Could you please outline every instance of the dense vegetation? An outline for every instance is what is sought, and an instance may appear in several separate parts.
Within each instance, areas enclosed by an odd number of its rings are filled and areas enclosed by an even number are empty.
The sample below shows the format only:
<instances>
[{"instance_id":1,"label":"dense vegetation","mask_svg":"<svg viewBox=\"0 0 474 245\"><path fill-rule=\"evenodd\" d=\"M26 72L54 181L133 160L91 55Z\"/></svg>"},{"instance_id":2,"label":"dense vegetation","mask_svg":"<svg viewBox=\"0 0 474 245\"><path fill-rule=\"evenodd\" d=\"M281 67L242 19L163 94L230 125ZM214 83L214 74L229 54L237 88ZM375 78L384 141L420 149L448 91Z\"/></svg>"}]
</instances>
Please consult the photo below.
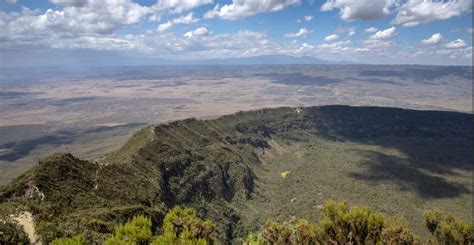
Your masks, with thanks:
<instances>
[{"instance_id":1,"label":"dense vegetation","mask_svg":"<svg viewBox=\"0 0 474 245\"><path fill-rule=\"evenodd\" d=\"M308 224L324 218L316 210L321 202L331 198L346 199L360 205L365 200L370 207L394 215L396 210L409 217L421 217L420 209L406 208L416 206L425 208L427 203L435 204L444 210L453 211L464 219L469 212L472 195L472 179L466 176L472 169L472 115L452 112L420 111L389 108L334 106L304 108L300 114L292 108L268 109L239 113L212 120L189 119L162 125L146 127L137 133L120 149L107 155L98 162L83 161L69 154L56 154L40 161L36 166L0 190L0 211L6 214L16 214L25 210L33 213L37 233L45 243L61 237L74 237L78 235L86 242L103 242L115 234L114 239L120 239L122 233L135 227L151 227L151 231L163 230L162 241L173 239L166 231L166 213L177 205L195 208L197 217L211 219L215 225L212 234L206 231L197 238L222 242L242 239L259 228L261 223L269 218L288 219L293 216L308 217ZM388 200L396 200L397 194L409 202L378 206ZM117 229L128 220L135 224ZM346 168L354 168L355 173L344 173ZM420 219L408 221L419 224ZM177 234L176 239L185 239Z\"/></svg>"},{"instance_id":2,"label":"dense vegetation","mask_svg":"<svg viewBox=\"0 0 474 245\"><path fill-rule=\"evenodd\" d=\"M465 223L456 219L450 214L444 214L437 210L427 210L424 214L425 227L434 235L427 240L423 240L413 232L401 218L386 217L380 213L375 212L366 206L349 207L346 201L339 202L329 201L322 210L324 217L319 223L314 224L304 219L298 219L297 221L280 223L270 220L263 225L260 232L255 235L250 233L242 243L251 245L276 244L304 244L308 245L313 244L461 244L471 244L474 240L474 232L472 224ZM215 243L211 238L214 227L213 223L208 220L204 221L197 217L195 211L190 208L182 208L178 206L169 211L166 215L163 222L163 233L153 238L151 219L138 215L126 223L117 226L113 235L103 242L107 245L124 244L151 244L156 245L179 244L205 245ZM59 238L52 241L52 245L86 245L81 235L70 238Z\"/></svg>"},{"instance_id":3,"label":"dense vegetation","mask_svg":"<svg viewBox=\"0 0 474 245\"><path fill-rule=\"evenodd\" d=\"M443 214L437 210L430 210L426 211L424 216L426 228L434 235L426 240L422 239L411 230L404 220L397 217L386 217L381 213L375 212L366 206L361 206L349 207L347 202L335 202L331 201L326 204L322 210L323 214L323 219L316 224L314 224L304 219L300 219L294 222L279 223L272 220L267 221L258 235L249 235L248 240L248 244L467 244L474 242L474 232L472 224L465 223L456 219L450 214Z\"/></svg>"}]
</instances>

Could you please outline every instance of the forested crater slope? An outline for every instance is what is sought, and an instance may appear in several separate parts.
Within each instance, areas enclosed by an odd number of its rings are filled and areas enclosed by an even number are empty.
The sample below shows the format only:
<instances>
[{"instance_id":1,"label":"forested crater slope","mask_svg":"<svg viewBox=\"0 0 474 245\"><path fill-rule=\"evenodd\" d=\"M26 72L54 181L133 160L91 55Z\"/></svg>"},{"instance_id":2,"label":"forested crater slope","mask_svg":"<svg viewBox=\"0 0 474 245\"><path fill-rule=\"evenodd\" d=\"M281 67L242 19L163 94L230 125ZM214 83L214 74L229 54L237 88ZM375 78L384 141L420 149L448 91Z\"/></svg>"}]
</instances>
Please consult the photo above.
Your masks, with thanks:
<instances>
[{"instance_id":1,"label":"forested crater slope","mask_svg":"<svg viewBox=\"0 0 474 245\"><path fill-rule=\"evenodd\" d=\"M319 204L328 199L346 199L359 204L366 204L382 211L407 217L410 222L418 221L419 207L438 206L468 219L472 202L472 170L473 114L441 111L420 111L404 109L376 107L320 106L316 107L265 109L238 113L211 120L186 119L165 124L148 126L137 132L124 146L94 162L81 160L68 153L58 153L41 160L36 166L0 189L1 215L6 219L25 210L33 214L37 234L45 242L61 237L83 234L88 241L100 242L111 234L114 226L140 214L151 217L154 227L160 227L164 214L175 205L194 207L199 216L211 219L217 226L216 240L224 242L244 236L249 232L256 230L263 220L273 217L282 219L309 215L311 219L317 219Z\"/></svg>"}]
</instances>

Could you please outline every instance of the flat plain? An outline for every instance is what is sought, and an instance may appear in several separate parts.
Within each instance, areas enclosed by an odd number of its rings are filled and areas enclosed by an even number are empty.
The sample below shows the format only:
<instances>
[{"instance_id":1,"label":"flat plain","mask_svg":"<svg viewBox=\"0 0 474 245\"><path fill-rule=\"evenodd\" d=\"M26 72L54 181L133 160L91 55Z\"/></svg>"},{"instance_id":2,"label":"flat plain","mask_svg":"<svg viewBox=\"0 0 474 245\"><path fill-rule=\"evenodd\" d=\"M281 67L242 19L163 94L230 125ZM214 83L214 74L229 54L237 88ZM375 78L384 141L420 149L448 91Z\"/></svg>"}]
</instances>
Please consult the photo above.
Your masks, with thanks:
<instances>
[{"instance_id":1,"label":"flat plain","mask_svg":"<svg viewBox=\"0 0 474 245\"><path fill-rule=\"evenodd\" d=\"M113 67L70 69L15 69L3 70L0 79L0 186L6 183L34 165L39 159L54 152L70 152L84 159L96 159L106 152L117 148L125 142L133 132L147 124L154 124L192 117L201 118L212 118L239 111L286 106L307 106L337 104L361 106L380 106L430 110L444 110L466 112L472 112L472 67L410 66L328 65L227 66L171 66Z\"/></svg>"}]
</instances>

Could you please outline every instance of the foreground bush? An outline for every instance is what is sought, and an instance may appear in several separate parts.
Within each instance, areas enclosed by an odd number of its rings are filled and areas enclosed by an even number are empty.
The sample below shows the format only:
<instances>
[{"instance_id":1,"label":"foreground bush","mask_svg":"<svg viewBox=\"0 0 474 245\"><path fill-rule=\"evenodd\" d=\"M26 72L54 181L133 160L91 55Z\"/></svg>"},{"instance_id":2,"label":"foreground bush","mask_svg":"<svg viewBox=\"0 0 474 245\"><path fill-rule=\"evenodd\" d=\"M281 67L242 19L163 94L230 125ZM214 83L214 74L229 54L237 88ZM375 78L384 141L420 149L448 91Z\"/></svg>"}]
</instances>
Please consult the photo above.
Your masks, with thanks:
<instances>
[{"instance_id":1,"label":"foreground bush","mask_svg":"<svg viewBox=\"0 0 474 245\"><path fill-rule=\"evenodd\" d=\"M114 235L107 239L103 244L110 245L121 245L128 244L132 245L151 244L178 244L182 245L189 244L207 244L212 243L211 235L214 230L214 226L212 222L208 220L203 220L198 217L193 208L182 208L178 206L168 212L163 221L163 234L160 235L153 239L152 232L152 224L151 219L144 216L137 216L126 223L119 225L115 228ZM80 243L56 243L59 244L82 244ZM66 239L60 239L60 241L70 241Z\"/></svg>"},{"instance_id":2,"label":"foreground bush","mask_svg":"<svg viewBox=\"0 0 474 245\"><path fill-rule=\"evenodd\" d=\"M303 244L307 245L316 244L471 244L474 242L472 225L455 219L452 215L444 215L440 211L432 210L426 211L424 215L425 219L425 225L429 231L433 234L434 239L423 241L411 231L406 222L400 219L387 217L380 213L375 212L366 206L356 207L351 207L345 202L339 202L329 201L323 209L323 218L318 224L313 224L306 220L302 219L292 223L279 223L271 220L267 221L260 232L256 235L252 234L247 237L246 244L252 245L273 244Z\"/></svg>"},{"instance_id":3,"label":"foreground bush","mask_svg":"<svg viewBox=\"0 0 474 245\"><path fill-rule=\"evenodd\" d=\"M472 225L456 219L450 214L444 214L438 210L427 210L424 214L424 224L433 236L431 239L424 241L414 234L403 219L387 217L364 206L349 207L347 202L339 202L329 201L322 210L323 217L321 221L315 224L303 219L292 222L281 223L271 220L266 221L259 233L249 235L244 243L250 245L260 245L269 244L282 245L345 244L441 244L469 245L474 242ZM172 245L198 245L213 244L211 237L214 231L214 224L210 221L200 219L192 208L182 208L178 206L168 211L163 221L162 234L153 237L151 219L144 216L137 216L126 223L116 227L114 234L104 242L109 245L137 244ZM79 245L86 244L80 235L79 237L55 239L52 243L54 245Z\"/></svg>"},{"instance_id":4,"label":"foreground bush","mask_svg":"<svg viewBox=\"0 0 474 245\"><path fill-rule=\"evenodd\" d=\"M428 210L424 212L424 217L425 225L427 228L435 238L436 241L440 244L472 244L474 241L474 233L472 224L468 224L461 221L455 219L452 214L444 214L437 210Z\"/></svg>"},{"instance_id":5,"label":"foreground bush","mask_svg":"<svg viewBox=\"0 0 474 245\"><path fill-rule=\"evenodd\" d=\"M74 236L76 237L68 238L59 238L54 240L49 244L52 245L85 245L87 244L82 236Z\"/></svg>"},{"instance_id":6,"label":"foreground bush","mask_svg":"<svg viewBox=\"0 0 474 245\"><path fill-rule=\"evenodd\" d=\"M130 244L135 244L139 245L143 244L147 244L151 241L152 237L152 233L151 228L152 224L151 219L141 215L135 217L128 222L122 225L118 225L115 229L114 236L106 240L105 244L109 245Z\"/></svg>"},{"instance_id":7,"label":"foreground bush","mask_svg":"<svg viewBox=\"0 0 474 245\"><path fill-rule=\"evenodd\" d=\"M163 226L164 233L156 238L152 243L156 245L177 244L207 244L211 242L211 235L214 230L214 226L212 222L208 220L203 220L198 217L197 216L194 209L190 208L182 208L178 206L170 210L164 219Z\"/></svg>"}]
</instances>

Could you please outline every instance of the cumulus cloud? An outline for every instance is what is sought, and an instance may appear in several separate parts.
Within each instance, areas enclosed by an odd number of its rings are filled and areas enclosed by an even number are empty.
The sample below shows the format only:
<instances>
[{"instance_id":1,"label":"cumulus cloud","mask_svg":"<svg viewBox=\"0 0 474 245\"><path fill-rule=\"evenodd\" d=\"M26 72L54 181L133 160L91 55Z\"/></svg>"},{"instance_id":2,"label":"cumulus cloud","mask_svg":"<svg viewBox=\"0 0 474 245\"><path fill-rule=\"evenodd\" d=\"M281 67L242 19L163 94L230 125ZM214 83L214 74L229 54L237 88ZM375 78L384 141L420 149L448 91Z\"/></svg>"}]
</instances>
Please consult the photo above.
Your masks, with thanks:
<instances>
[{"instance_id":1,"label":"cumulus cloud","mask_svg":"<svg viewBox=\"0 0 474 245\"><path fill-rule=\"evenodd\" d=\"M205 5L213 3L213 0L161 0L156 2L156 4L152 6L152 9L157 12L168 12L173 14L177 14L189 11L202 5Z\"/></svg>"},{"instance_id":2,"label":"cumulus cloud","mask_svg":"<svg viewBox=\"0 0 474 245\"><path fill-rule=\"evenodd\" d=\"M338 28L336 31L336 33L346 33L350 36L356 35L357 31L356 27L346 27L344 28Z\"/></svg>"},{"instance_id":3,"label":"cumulus cloud","mask_svg":"<svg viewBox=\"0 0 474 245\"><path fill-rule=\"evenodd\" d=\"M147 19L146 17L152 15L152 20L158 20L163 15L171 14L180 12L197 7L203 4L211 3L213 0L162 0L151 6L144 6L139 4L132 0L50 0L50 2L62 6L59 8L49 9L44 11L38 10L32 10L26 7L22 7L20 12L4 12L0 11L0 38L3 47L12 46L23 46L27 45L45 48L54 44L64 42L66 46L73 42L72 39L76 39L86 37L94 37L89 40L99 40L101 35L107 38L115 38L116 31L124 27L136 25ZM199 20L193 17L193 13L188 14L174 19L162 24L158 29L162 31L170 28L175 24L188 24L197 22Z\"/></svg>"},{"instance_id":4,"label":"cumulus cloud","mask_svg":"<svg viewBox=\"0 0 474 245\"><path fill-rule=\"evenodd\" d=\"M8 49L13 50L84 49L117 51L121 53L129 52L135 55L150 55L157 57L176 59L187 59L235 57L271 54L306 55L329 59L351 60L355 61L359 57L367 57L363 61L386 62L386 57L395 57L392 61L399 61L397 57L410 56L426 59L429 54L443 62L452 57L454 64L471 62L472 48L470 40L459 39L444 43L441 34L436 33L420 42L426 45L438 44L436 49L414 45L406 45L391 49L396 43L390 39L396 35L398 31L394 26L381 31L374 27L364 30L370 38L360 41L339 41L344 37L355 35L357 30L353 27L343 27L335 30L333 35L329 35L326 42L319 45L301 40L311 32L307 29L298 27L295 32L286 34L289 42L278 42L271 39L266 33L244 30L232 33L216 34L204 27L197 28L184 34L177 34L168 30L178 24L195 24L200 20L189 11L200 6L216 2L212 0L160 0L153 4L145 6L134 0L48 0L57 6L49 10L32 10L22 6L18 12L0 11L0 51ZM342 19L348 20L383 18L388 12L396 16L404 16L404 13L397 13L398 6L402 9L406 4L415 2L410 0L373 0L363 11L360 2L368 3L370 1L330 0L325 3L325 10L333 9L339 11ZM225 4L208 6L215 12L213 18L237 19L265 12L277 11L299 4L301 0L264 0L260 1L240 0L229 1ZM146 21L162 19L171 14L155 31L143 25L126 34L117 31L122 28L137 25ZM313 15L301 16L301 22L314 20ZM447 4L452 0L426 1L431 6L432 2ZM430 18L418 19L419 25ZM401 21L400 24L407 25L411 21ZM430 9L425 16L431 16ZM466 35L466 27L461 30ZM446 9L440 11L451 12Z\"/></svg>"},{"instance_id":5,"label":"cumulus cloud","mask_svg":"<svg viewBox=\"0 0 474 245\"><path fill-rule=\"evenodd\" d=\"M300 0L263 0L259 1L251 0L233 0L231 4L227 4L223 5L218 4L211 10L204 14L204 18L218 18L234 20L238 19L242 19L259 13L268 12L274 12L279 11L283 9L288 6L300 4Z\"/></svg>"},{"instance_id":6,"label":"cumulus cloud","mask_svg":"<svg viewBox=\"0 0 474 245\"><path fill-rule=\"evenodd\" d=\"M336 34L332 34L327 36L326 36L324 40L328 42L331 42L337 40L339 37L340 36Z\"/></svg>"},{"instance_id":7,"label":"cumulus cloud","mask_svg":"<svg viewBox=\"0 0 474 245\"><path fill-rule=\"evenodd\" d=\"M396 0L328 0L322 5L321 10L324 11L330 11L335 9L339 9L340 18L346 21L359 20L369 20L382 19L388 16L391 12L391 11L395 6Z\"/></svg>"},{"instance_id":8,"label":"cumulus cloud","mask_svg":"<svg viewBox=\"0 0 474 245\"><path fill-rule=\"evenodd\" d=\"M20 14L11 13L6 15L5 13L1 16L3 23L2 30L5 35L18 35L22 33L26 35L31 35L37 32L47 33L48 31L65 34L66 33L72 34L85 33L101 33L99 34L111 33L124 26L134 25L140 22L145 15L149 13L149 9L130 0L89 0L86 4L79 7L77 5L81 1L70 1L60 10L54 10L50 9L39 15L37 11L32 11L24 7Z\"/></svg>"},{"instance_id":9,"label":"cumulus cloud","mask_svg":"<svg viewBox=\"0 0 474 245\"><path fill-rule=\"evenodd\" d=\"M158 32L165 31L171 29L172 26L176 24L191 24L196 23L200 20L198 18L194 18L192 12L191 12L186 15L178 17L159 25L157 29Z\"/></svg>"},{"instance_id":10,"label":"cumulus cloud","mask_svg":"<svg viewBox=\"0 0 474 245\"><path fill-rule=\"evenodd\" d=\"M461 39L457 39L457 40L451 42L443 46L439 49L436 50L435 53L444 57L447 57L451 59L472 59L472 54L473 50L472 46L467 47L466 43L462 40Z\"/></svg>"},{"instance_id":11,"label":"cumulus cloud","mask_svg":"<svg viewBox=\"0 0 474 245\"><path fill-rule=\"evenodd\" d=\"M388 48L394 45L395 44L393 41L376 39L366 39L368 40L364 40L364 43L365 47L372 49L383 49Z\"/></svg>"},{"instance_id":12,"label":"cumulus cloud","mask_svg":"<svg viewBox=\"0 0 474 245\"><path fill-rule=\"evenodd\" d=\"M392 37L396 35L396 29L395 27L391 27L389 28L384 30L378 31L369 38L371 39L387 39Z\"/></svg>"},{"instance_id":13,"label":"cumulus cloud","mask_svg":"<svg viewBox=\"0 0 474 245\"><path fill-rule=\"evenodd\" d=\"M395 18L392 22L394 24L401 24L404 26L416 26L420 24L426 23L438 20L443 20L448 19L452 17L461 15L472 10L472 0L448 0L444 1L424 0L408 0L407 2L401 5Z\"/></svg>"},{"instance_id":14,"label":"cumulus cloud","mask_svg":"<svg viewBox=\"0 0 474 245\"><path fill-rule=\"evenodd\" d=\"M433 34L430 38L424 39L421 41L422 44L427 45L434 45L440 43L442 41L443 37L440 33L437 33Z\"/></svg>"},{"instance_id":15,"label":"cumulus cloud","mask_svg":"<svg viewBox=\"0 0 474 245\"><path fill-rule=\"evenodd\" d=\"M349 41L341 41L330 43L331 44L325 43L317 46L315 50L315 52L319 55L317 56L330 57L336 57L338 56L343 57L347 57L348 55L352 56L366 53L370 51L370 49L366 48L355 47L351 46L352 42L348 40Z\"/></svg>"},{"instance_id":16,"label":"cumulus cloud","mask_svg":"<svg viewBox=\"0 0 474 245\"><path fill-rule=\"evenodd\" d=\"M203 27L200 27L192 31L186 32L184 35L184 37L191 38L193 38L205 36L209 34L209 32L207 28Z\"/></svg>"},{"instance_id":17,"label":"cumulus cloud","mask_svg":"<svg viewBox=\"0 0 474 245\"><path fill-rule=\"evenodd\" d=\"M49 1L55 4L66 6L81 7L85 6L87 4L88 0L51 0Z\"/></svg>"},{"instance_id":18,"label":"cumulus cloud","mask_svg":"<svg viewBox=\"0 0 474 245\"><path fill-rule=\"evenodd\" d=\"M371 27L364 30L364 31L368 33L374 33L378 31L378 29L374 27Z\"/></svg>"},{"instance_id":19,"label":"cumulus cloud","mask_svg":"<svg viewBox=\"0 0 474 245\"><path fill-rule=\"evenodd\" d=\"M310 33L312 32L310 31L309 30L305 28L301 28L298 32L294 33L288 33L284 35L284 37L289 38L294 38L305 37Z\"/></svg>"},{"instance_id":20,"label":"cumulus cloud","mask_svg":"<svg viewBox=\"0 0 474 245\"><path fill-rule=\"evenodd\" d=\"M355 35L356 33L356 29L354 28L350 28L348 31L348 35L351 36Z\"/></svg>"},{"instance_id":21,"label":"cumulus cloud","mask_svg":"<svg viewBox=\"0 0 474 245\"><path fill-rule=\"evenodd\" d=\"M450 49L458 49L466 47L466 44L464 40L460 39L456 39L456 40L450 42L445 45L445 48Z\"/></svg>"}]
</instances>

